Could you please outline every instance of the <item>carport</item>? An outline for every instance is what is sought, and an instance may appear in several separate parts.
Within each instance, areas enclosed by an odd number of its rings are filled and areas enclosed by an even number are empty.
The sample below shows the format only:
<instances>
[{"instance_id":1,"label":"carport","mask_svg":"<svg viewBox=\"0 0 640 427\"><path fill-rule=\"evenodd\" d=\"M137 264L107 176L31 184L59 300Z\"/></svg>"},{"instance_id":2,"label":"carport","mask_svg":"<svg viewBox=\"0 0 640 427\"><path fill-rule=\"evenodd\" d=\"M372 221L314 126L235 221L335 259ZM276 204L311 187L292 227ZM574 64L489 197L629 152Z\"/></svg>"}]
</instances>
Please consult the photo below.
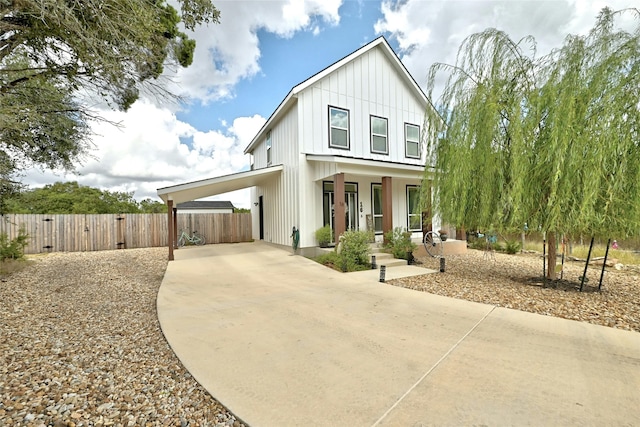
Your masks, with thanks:
<instances>
[{"instance_id":1,"label":"carport","mask_svg":"<svg viewBox=\"0 0 640 427\"><path fill-rule=\"evenodd\" d=\"M174 260L174 250L177 240L177 221L176 208L177 204L198 199L256 186L265 181L274 177L282 172L284 168L282 165L278 165L256 170L253 170L175 185L158 189L157 194L168 205L168 245L169 253L168 258L170 261Z\"/></svg>"}]
</instances>

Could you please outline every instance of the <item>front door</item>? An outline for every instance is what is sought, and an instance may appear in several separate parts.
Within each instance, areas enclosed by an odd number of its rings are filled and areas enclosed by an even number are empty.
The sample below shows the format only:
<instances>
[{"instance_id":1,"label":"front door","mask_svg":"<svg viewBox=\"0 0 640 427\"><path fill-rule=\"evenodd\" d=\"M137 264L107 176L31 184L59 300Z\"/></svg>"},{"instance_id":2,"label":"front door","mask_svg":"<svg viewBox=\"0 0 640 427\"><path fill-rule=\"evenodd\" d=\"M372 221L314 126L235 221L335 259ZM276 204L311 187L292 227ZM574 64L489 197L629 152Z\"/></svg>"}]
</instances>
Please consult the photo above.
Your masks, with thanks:
<instances>
[{"instance_id":1,"label":"front door","mask_svg":"<svg viewBox=\"0 0 640 427\"><path fill-rule=\"evenodd\" d=\"M345 222L347 230L354 230L358 229L358 206L357 183L345 183ZM333 182L323 182L323 225L330 225L333 232L335 232L335 212L334 208L335 198Z\"/></svg>"},{"instance_id":2,"label":"front door","mask_svg":"<svg viewBox=\"0 0 640 427\"><path fill-rule=\"evenodd\" d=\"M259 196L259 240L264 240L264 213L263 200L263 196Z\"/></svg>"}]
</instances>

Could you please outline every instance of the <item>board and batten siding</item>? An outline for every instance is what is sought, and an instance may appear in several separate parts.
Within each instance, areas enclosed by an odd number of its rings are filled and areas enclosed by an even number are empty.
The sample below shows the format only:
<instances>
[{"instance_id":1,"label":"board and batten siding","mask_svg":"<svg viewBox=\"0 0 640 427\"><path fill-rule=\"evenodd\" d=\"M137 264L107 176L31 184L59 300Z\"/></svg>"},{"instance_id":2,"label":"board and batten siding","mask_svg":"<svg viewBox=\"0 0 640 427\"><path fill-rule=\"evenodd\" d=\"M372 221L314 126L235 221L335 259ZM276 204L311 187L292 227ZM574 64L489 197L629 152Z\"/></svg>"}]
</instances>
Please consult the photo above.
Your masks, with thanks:
<instances>
[{"instance_id":1,"label":"board and batten siding","mask_svg":"<svg viewBox=\"0 0 640 427\"><path fill-rule=\"evenodd\" d=\"M293 107L287 110L283 117L269 128L272 144L271 153L272 165L282 164L284 168L282 174L266 183L261 185L258 191L254 188L252 192L253 203L258 201L259 196L263 196L264 222L264 241L280 245L290 246L293 226L300 228L300 200L297 196L300 190L299 175L299 164L300 152L298 144L298 127L297 108ZM266 167L266 132L265 137L256 148L254 158L255 169ZM253 235L255 239L259 239L258 207L252 204L253 222Z\"/></svg>"},{"instance_id":2,"label":"board and batten siding","mask_svg":"<svg viewBox=\"0 0 640 427\"><path fill-rule=\"evenodd\" d=\"M397 74L391 62L380 49L372 49L299 93L298 100L302 133L301 138L301 151L308 154L350 156L357 158L388 161L400 163L420 165L424 161L405 157L404 134L404 123L410 123L422 127L426 107L415 94ZM347 109L350 115L350 150L329 148L329 119L328 110L329 106ZM370 114L388 119L388 133L389 155L370 153Z\"/></svg>"},{"instance_id":3,"label":"board and batten siding","mask_svg":"<svg viewBox=\"0 0 640 427\"><path fill-rule=\"evenodd\" d=\"M9 214L0 216L0 233L6 233L9 239L15 238L22 227L30 237L24 253L30 254L52 252L77 252L167 246L168 242L167 214L94 214L81 215ZM235 213L231 214L177 214L178 230L184 230L188 232L197 231L204 234L207 244L243 242L251 241L251 215L247 213Z\"/></svg>"}]
</instances>

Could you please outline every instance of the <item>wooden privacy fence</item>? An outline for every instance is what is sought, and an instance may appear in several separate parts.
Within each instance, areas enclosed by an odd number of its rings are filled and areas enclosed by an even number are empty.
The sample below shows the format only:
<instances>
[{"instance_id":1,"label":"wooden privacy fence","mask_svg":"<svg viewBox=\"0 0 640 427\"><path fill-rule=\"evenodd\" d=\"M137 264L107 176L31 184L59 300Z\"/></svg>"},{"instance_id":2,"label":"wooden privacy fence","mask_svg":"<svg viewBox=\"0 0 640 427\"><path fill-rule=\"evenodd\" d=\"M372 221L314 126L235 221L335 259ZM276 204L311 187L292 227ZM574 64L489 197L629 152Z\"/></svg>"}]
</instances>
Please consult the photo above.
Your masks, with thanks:
<instances>
[{"instance_id":1,"label":"wooden privacy fence","mask_svg":"<svg viewBox=\"0 0 640 427\"><path fill-rule=\"evenodd\" d=\"M0 233L6 233L11 240L17 236L20 228L24 228L29 237L28 244L25 248L25 253L97 251L102 250L167 246L168 242L167 214L91 214L81 215L5 214L0 217ZM177 214L178 236L182 229L188 233L195 231L205 236L206 244L246 242L252 240L251 223L251 213L210 213L186 214Z\"/></svg>"}]
</instances>

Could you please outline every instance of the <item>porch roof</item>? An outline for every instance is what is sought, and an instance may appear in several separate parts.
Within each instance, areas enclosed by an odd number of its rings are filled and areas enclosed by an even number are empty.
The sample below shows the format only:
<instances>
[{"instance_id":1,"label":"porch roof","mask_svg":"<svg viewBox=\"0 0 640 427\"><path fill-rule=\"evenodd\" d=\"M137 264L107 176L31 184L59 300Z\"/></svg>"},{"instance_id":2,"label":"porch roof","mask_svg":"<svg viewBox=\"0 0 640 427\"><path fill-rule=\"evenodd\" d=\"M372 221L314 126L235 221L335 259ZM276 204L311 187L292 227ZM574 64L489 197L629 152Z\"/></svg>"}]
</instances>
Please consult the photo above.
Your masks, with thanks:
<instances>
[{"instance_id":1,"label":"porch roof","mask_svg":"<svg viewBox=\"0 0 640 427\"><path fill-rule=\"evenodd\" d=\"M415 179L420 180L424 178L425 166L404 164L385 161L353 158L330 155L314 155L306 154L307 161L315 163L326 163L325 167L316 169L316 175L312 178L316 181L329 178L338 173L350 174L364 176L378 176L376 177L389 176L394 178L411 179Z\"/></svg>"},{"instance_id":2,"label":"porch roof","mask_svg":"<svg viewBox=\"0 0 640 427\"><path fill-rule=\"evenodd\" d=\"M175 185L158 189L157 194L165 203L169 200L173 200L175 204L242 189L255 186L281 173L284 168L282 164L270 167L217 177Z\"/></svg>"}]
</instances>

